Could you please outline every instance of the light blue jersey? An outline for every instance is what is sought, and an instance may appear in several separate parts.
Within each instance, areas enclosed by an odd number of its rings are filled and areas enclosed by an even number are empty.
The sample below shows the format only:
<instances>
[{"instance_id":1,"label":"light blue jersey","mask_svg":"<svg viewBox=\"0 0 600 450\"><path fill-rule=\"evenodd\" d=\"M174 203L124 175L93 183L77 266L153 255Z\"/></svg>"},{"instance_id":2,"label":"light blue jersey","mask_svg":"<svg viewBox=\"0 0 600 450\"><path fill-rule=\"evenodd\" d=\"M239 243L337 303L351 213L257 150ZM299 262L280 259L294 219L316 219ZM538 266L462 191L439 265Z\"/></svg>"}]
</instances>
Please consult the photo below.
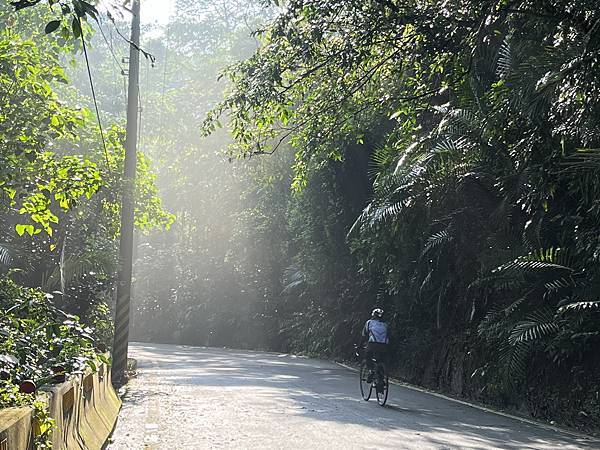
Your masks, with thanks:
<instances>
[{"instance_id":1,"label":"light blue jersey","mask_svg":"<svg viewBox=\"0 0 600 450\"><path fill-rule=\"evenodd\" d=\"M389 340L388 327L386 323L375 319L369 319L365 324L363 331L363 336L368 337L368 342L372 342L379 343L388 344Z\"/></svg>"}]
</instances>

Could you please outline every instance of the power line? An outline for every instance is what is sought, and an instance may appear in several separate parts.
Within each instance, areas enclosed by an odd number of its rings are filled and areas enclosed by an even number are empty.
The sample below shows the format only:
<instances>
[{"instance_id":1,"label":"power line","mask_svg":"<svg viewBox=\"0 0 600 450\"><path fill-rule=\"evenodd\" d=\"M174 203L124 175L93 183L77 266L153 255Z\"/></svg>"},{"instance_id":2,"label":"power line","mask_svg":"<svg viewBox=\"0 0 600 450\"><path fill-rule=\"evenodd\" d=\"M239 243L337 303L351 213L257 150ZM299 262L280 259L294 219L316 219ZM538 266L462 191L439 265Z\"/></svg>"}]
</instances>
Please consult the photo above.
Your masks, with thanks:
<instances>
[{"instance_id":1,"label":"power line","mask_svg":"<svg viewBox=\"0 0 600 450\"><path fill-rule=\"evenodd\" d=\"M167 24L166 34L164 42L165 42L164 64L162 85L161 100L161 106L159 112L159 122L161 129L161 137L164 130L164 126L162 118L163 118L163 114L165 102L166 81L167 73L167 68L169 45L170 23Z\"/></svg>"},{"instance_id":2,"label":"power line","mask_svg":"<svg viewBox=\"0 0 600 450\"><path fill-rule=\"evenodd\" d=\"M111 34L111 39L110 43L106 37L106 36L99 20L96 21L96 22L103 38L108 47L110 53L112 57L113 61L117 66L122 73L123 69L123 68L120 63L114 52L114 50L112 40L112 31Z\"/></svg>"},{"instance_id":3,"label":"power line","mask_svg":"<svg viewBox=\"0 0 600 450\"><path fill-rule=\"evenodd\" d=\"M99 18L96 19L97 26L104 40L112 57L113 74L115 81L115 86L117 83L117 76L114 72L115 65L116 66L120 75L123 79L122 93L125 94L127 90L127 86L126 81L124 76L126 73L124 68L115 53L114 48L114 44L112 28L109 25L108 30L109 38L107 38ZM115 96L119 93L115 92Z\"/></svg>"},{"instance_id":4,"label":"power line","mask_svg":"<svg viewBox=\"0 0 600 450\"><path fill-rule=\"evenodd\" d=\"M95 90L92 76L90 66L86 44L80 18L77 18L81 32L80 34L85 58L87 71L90 84L93 101L95 107L96 115L101 136L102 143L108 171L111 172L111 168L103 129L101 121L99 109L95 92Z\"/></svg>"},{"instance_id":5,"label":"power line","mask_svg":"<svg viewBox=\"0 0 600 450\"><path fill-rule=\"evenodd\" d=\"M131 46L132 46L138 51L143 54L146 59L150 60L153 65L156 60L155 56L149 52L144 50L139 44L140 43L135 43L122 34L113 16L108 11L107 15L110 21L113 23L115 30L120 37ZM126 8L127 11L131 12Z\"/></svg>"},{"instance_id":6,"label":"power line","mask_svg":"<svg viewBox=\"0 0 600 450\"><path fill-rule=\"evenodd\" d=\"M141 93L141 89L138 90L139 108L139 129L137 145L138 149L140 148L141 138L144 132L142 118L143 120L143 113L145 105L147 101L149 89L149 68L150 66L147 60L146 63L145 88L144 97Z\"/></svg>"}]
</instances>

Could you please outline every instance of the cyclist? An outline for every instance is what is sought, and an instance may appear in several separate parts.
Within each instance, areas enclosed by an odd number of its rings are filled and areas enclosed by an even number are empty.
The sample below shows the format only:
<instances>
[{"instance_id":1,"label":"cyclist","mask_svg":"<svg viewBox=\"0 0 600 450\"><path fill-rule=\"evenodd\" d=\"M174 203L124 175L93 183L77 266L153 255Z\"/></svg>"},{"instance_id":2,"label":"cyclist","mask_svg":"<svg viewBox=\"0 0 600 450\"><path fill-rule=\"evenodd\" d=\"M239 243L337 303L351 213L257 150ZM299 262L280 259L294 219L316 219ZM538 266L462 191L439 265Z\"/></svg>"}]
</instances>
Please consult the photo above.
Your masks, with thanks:
<instances>
[{"instance_id":1,"label":"cyclist","mask_svg":"<svg viewBox=\"0 0 600 450\"><path fill-rule=\"evenodd\" d=\"M367 380L368 384L372 382L375 370L373 358L379 363L383 363L387 353L389 341L388 325L383 320L384 311L379 308L372 310L371 319L367 320L362 331L363 340L367 341L365 358L367 366L370 372ZM383 387L383 374L378 371L377 388L380 391Z\"/></svg>"}]
</instances>

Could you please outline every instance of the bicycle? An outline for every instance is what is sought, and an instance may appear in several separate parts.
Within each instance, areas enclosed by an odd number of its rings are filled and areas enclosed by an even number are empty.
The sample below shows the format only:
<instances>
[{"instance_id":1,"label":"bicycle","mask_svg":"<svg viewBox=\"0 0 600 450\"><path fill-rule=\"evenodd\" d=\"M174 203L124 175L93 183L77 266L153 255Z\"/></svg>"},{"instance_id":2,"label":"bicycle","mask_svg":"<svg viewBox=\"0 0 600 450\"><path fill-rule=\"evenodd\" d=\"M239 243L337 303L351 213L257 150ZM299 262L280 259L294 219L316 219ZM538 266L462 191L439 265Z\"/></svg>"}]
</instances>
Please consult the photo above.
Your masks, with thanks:
<instances>
[{"instance_id":1,"label":"bicycle","mask_svg":"<svg viewBox=\"0 0 600 450\"><path fill-rule=\"evenodd\" d=\"M389 378L386 372L384 363L372 357L372 360L375 366L375 370L373 374L368 367L366 357L362 357L359 372L360 388L362 397L365 401L369 401L371 397L373 389L375 389L377 401L380 406L384 406L387 402L389 390ZM356 356L361 357L360 353L357 349ZM358 346L354 346L358 349Z\"/></svg>"}]
</instances>

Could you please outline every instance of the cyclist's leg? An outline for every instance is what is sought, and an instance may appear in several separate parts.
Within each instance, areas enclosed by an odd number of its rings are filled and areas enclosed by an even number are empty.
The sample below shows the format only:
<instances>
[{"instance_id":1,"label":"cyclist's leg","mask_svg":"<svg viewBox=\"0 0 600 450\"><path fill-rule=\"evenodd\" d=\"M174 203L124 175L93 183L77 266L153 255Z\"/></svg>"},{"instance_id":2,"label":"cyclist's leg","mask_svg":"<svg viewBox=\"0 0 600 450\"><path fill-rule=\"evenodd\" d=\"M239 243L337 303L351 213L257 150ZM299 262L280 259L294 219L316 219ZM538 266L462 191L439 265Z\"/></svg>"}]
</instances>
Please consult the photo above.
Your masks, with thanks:
<instances>
[{"instance_id":1,"label":"cyclist's leg","mask_svg":"<svg viewBox=\"0 0 600 450\"><path fill-rule=\"evenodd\" d=\"M378 384L383 384L385 375L385 367L387 352L387 345L382 345L378 350L376 355L377 363L377 376Z\"/></svg>"},{"instance_id":2,"label":"cyclist's leg","mask_svg":"<svg viewBox=\"0 0 600 450\"><path fill-rule=\"evenodd\" d=\"M375 370L376 368L374 362L374 357L375 355L373 349L372 349L370 344L368 342L365 353L365 358L366 366L369 371L367 379L367 383L371 383L373 380L375 376Z\"/></svg>"},{"instance_id":3,"label":"cyclist's leg","mask_svg":"<svg viewBox=\"0 0 600 450\"><path fill-rule=\"evenodd\" d=\"M373 350L371 350L367 345L367 348L365 354L365 359L367 367L370 371L374 371L375 367L373 359L375 355L374 354Z\"/></svg>"},{"instance_id":4,"label":"cyclist's leg","mask_svg":"<svg viewBox=\"0 0 600 450\"><path fill-rule=\"evenodd\" d=\"M378 374L377 372L378 379L378 383L383 384L384 384L385 380L385 367L383 363L379 363L378 368Z\"/></svg>"}]
</instances>

